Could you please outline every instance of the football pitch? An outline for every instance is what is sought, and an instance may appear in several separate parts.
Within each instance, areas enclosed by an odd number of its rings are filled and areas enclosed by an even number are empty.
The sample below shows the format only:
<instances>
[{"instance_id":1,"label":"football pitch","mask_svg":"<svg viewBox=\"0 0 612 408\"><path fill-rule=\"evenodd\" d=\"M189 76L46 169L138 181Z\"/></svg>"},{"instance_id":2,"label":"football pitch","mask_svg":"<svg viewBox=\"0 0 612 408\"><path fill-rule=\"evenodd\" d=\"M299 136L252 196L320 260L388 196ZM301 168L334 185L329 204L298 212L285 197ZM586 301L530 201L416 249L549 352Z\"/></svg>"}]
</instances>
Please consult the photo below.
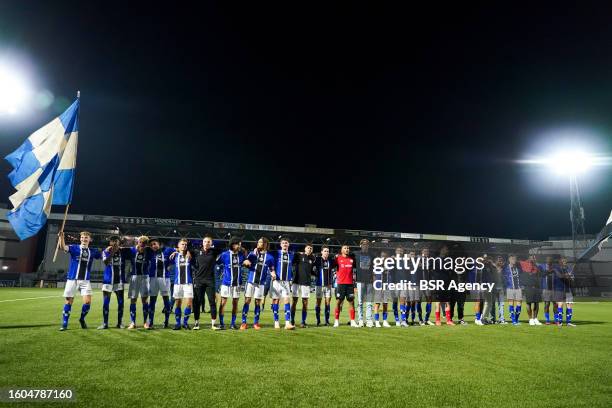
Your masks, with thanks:
<instances>
[{"instance_id":1,"label":"football pitch","mask_svg":"<svg viewBox=\"0 0 612 408\"><path fill-rule=\"evenodd\" d=\"M522 326L477 326L473 324L472 304L466 304L468 326L391 328L314 327L314 296L308 318L312 327L291 331L273 330L269 301L262 316L262 331L208 331L210 314L203 314L203 329L198 331L96 329L102 320L100 291L94 291L91 311L87 317L89 329L81 330L78 321L81 299L75 299L68 332L59 332L63 300L60 289L4 288L0 291L0 388L70 388L75 391L76 403L19 403L36 406L207 406L419 406L472 407L505 406L528 407L608 407L612 405L612 303L583 302L575 304L573 317L578 327L528 326L526 311L522 311ZM116 324L116 303L112 298L110 324ZM158 300L156 318L158 324L162 322L161 306ZM142 326L141 306L139 301L137 321ZM127 301L123 320L129 320ZM340 320L347 321L346 307ZM543 320L542 304L539 318Z\"/></svg>"}]
</instances>

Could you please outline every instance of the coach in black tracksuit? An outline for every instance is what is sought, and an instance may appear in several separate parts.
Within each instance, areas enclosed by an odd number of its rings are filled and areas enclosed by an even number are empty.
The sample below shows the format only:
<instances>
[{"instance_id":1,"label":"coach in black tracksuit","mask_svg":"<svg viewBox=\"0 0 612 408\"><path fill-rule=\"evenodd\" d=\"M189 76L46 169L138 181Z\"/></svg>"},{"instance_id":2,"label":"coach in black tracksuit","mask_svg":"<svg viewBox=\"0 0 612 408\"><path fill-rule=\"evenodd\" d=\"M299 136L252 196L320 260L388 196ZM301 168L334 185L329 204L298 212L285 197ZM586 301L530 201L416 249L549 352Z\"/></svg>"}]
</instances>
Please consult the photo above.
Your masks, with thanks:
<instances>
[{"instance_id":1,"label":"coach in black tracksuit","mask_svg":"<svg viewBox=\"0 0 612 408\"><path fill-rule=\"evenodd\" d=\"M208 298L211 314L211 323L214 326L217 315L215 291L215 272L216 260L220 251L212 247L212 238L208 236L203 239L203 246L201 250L196 252L194 257L193 274L194 300L193 300L195 324L193 329L199 328L199 319L202 305L204 301L204 294Z\"/></svg>"}]
</instances>

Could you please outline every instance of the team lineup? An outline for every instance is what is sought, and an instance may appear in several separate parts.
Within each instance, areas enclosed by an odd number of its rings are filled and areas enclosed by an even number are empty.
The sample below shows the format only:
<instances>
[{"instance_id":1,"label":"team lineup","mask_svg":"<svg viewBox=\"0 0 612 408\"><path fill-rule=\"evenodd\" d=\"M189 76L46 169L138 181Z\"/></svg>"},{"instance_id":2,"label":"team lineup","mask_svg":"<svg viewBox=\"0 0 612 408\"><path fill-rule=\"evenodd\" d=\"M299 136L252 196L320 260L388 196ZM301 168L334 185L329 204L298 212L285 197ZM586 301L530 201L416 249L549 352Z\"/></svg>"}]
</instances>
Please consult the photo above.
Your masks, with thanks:
<instances>
[{"instance_id":1,"label":"team lineup","mask_svg":"<svg viewBox=\"0 0 612 408\"><path fill-rule=\"evenodd\" d=\"M399 268L383 268L381 273L373 269L374 257L430 258L430 247L424 246L417 252L410 244L373 251L368 240L360 240L360 250L352 253L348 245L341 246L340 253L333 255L325 244L315 256L313 244L305 244L302 251L291 251L288 238L280 238L278 250L270 250L270 241L262 236L252 251L245 251L239 238L231 238L226 250L216 249L211 236L204 236L201 249L191 250L187 239L180 239L176 247L163 247L158 239L140 236L134 246L122 247L118 236L111 236L104 250L89 247L92 240L90 232L82 231L79 244L66 245L64 233L59 233L59 245L70 257L64 292L65 303L63 308L61 330L67 330L75 294L79 292L83 299L79 324L87 329L86 318L91 306L92 287L90 280L93 261L100 258L105 265L101 289L103 296L103 322L97 329L108 329L111 299L114 292L117 304L117 328L123 328L124 290L128 284L130 330L137 328L137 301L141 298L143 329L153 329L158 297L162 298L163 328L199 330L201 310L206 298L210 308L210 328L214 330L225 329L225 309L231 307L230 329L248 330L249 311L253 305L252 329L261 330L260 316L265 306L266 297L270 297L275 329L280 329L280 304L284 305L284 329L294 330L298 303L301 298L301 328L307 328L308 302L314 284L316 325L331 326L331 298L335 297L333 327L338 327L344 306L347 302L350 327L391 327L388 318L388 305L392 306L395 325L402 327L413 325L442 325L442 315L446 325L455 325L454 315L457 310L457 324L468 324L464 318L465 302L473 301L476 325L505 324L506 301L511 323L518 326L523 302L527 305L530 326L543 325L538 319L539 303L545 302L545 324L552 324L550 310L553 306L554 324L561 326L565 318L566 326L572 326L574 280L573 269L565 257L547 257L544 263L537 263L534 255L520 262L515 254L493 258L482 253L481 265L460 273L430 266L425 261L414 271ZM437 253L441 259L449 256L449 246L443 244ZM237 326L238 302L242 295L244 300L241 312L241 324ZM174 324L170 325L171 314L176 318ZM430 321L432 310L435 314L434 322ZM194 325L188 323L193 313ZM465 287L477 290L458 290ZM130 276L126 279L128 264Z\"/></svg>"}]
</instances>

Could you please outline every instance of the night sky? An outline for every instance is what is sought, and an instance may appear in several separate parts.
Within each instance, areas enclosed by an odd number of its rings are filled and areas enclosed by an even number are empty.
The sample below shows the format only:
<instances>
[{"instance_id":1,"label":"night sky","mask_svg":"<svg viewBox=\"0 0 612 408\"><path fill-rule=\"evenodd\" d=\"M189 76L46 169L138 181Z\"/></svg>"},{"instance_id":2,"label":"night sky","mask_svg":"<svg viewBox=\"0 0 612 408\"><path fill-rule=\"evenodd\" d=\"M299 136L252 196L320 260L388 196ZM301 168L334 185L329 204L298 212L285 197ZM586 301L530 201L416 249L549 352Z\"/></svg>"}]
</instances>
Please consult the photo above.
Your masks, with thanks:
<instances>
[{"instance_id":1,"label":"night sky","mask_svg":"<svg viewBox=\"0 0 612 408\"><path fill-rule=\"evenodd\" d=\"M536 10L533 4L500 8L441 8L432 10L356 7L287 8L251 2L240 5L208 5L201 8L143 5L76 3L14 1L0 3L0 53L17 57L40 87L56 96L51 107L0 119L0 144L2 157L17 148L25 138L67 107L78 89L82 91L77 179L71 212L290 225L316 224L323 227L537 239L570 234L568 180L512 162L530 155L544 153L576 138L597 153L612 153L612 28L609 10L565 8L553 3ZM612 206L612 169L599 169L581 179L588 234L601 230ZM0 178L0 194L6 202L13 190L5 176ZM9 174L9 164L2 162L1 174Z\"/></svg>"}]
</instances>

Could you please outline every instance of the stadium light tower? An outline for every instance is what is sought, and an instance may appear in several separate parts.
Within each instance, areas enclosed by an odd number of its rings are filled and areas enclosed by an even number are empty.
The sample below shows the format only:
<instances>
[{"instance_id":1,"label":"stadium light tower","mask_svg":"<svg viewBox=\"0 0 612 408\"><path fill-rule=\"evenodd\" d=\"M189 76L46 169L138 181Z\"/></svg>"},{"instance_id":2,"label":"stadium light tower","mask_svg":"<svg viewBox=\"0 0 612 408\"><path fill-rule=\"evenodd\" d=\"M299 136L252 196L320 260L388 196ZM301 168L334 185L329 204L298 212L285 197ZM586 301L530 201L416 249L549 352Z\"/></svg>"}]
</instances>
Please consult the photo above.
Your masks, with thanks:
<instances>
[{"instance_id":1,"label":"stadium light tower","mask_svg":"<svg viewBox=\"0 0 612 408\"><path fill-rule=\"evenodd\" d=\"M578 175L586 173L595 163L595 158L591 155L578 150L567 150L559 153L545 160L552 170L559 174L567 176L569 180L570 194L570 219L572 230L572 247L574 260L577 259L577 248L586 246L585 229L585 214L582 206L578 181Z\"/></svg>"}]
</instances>

